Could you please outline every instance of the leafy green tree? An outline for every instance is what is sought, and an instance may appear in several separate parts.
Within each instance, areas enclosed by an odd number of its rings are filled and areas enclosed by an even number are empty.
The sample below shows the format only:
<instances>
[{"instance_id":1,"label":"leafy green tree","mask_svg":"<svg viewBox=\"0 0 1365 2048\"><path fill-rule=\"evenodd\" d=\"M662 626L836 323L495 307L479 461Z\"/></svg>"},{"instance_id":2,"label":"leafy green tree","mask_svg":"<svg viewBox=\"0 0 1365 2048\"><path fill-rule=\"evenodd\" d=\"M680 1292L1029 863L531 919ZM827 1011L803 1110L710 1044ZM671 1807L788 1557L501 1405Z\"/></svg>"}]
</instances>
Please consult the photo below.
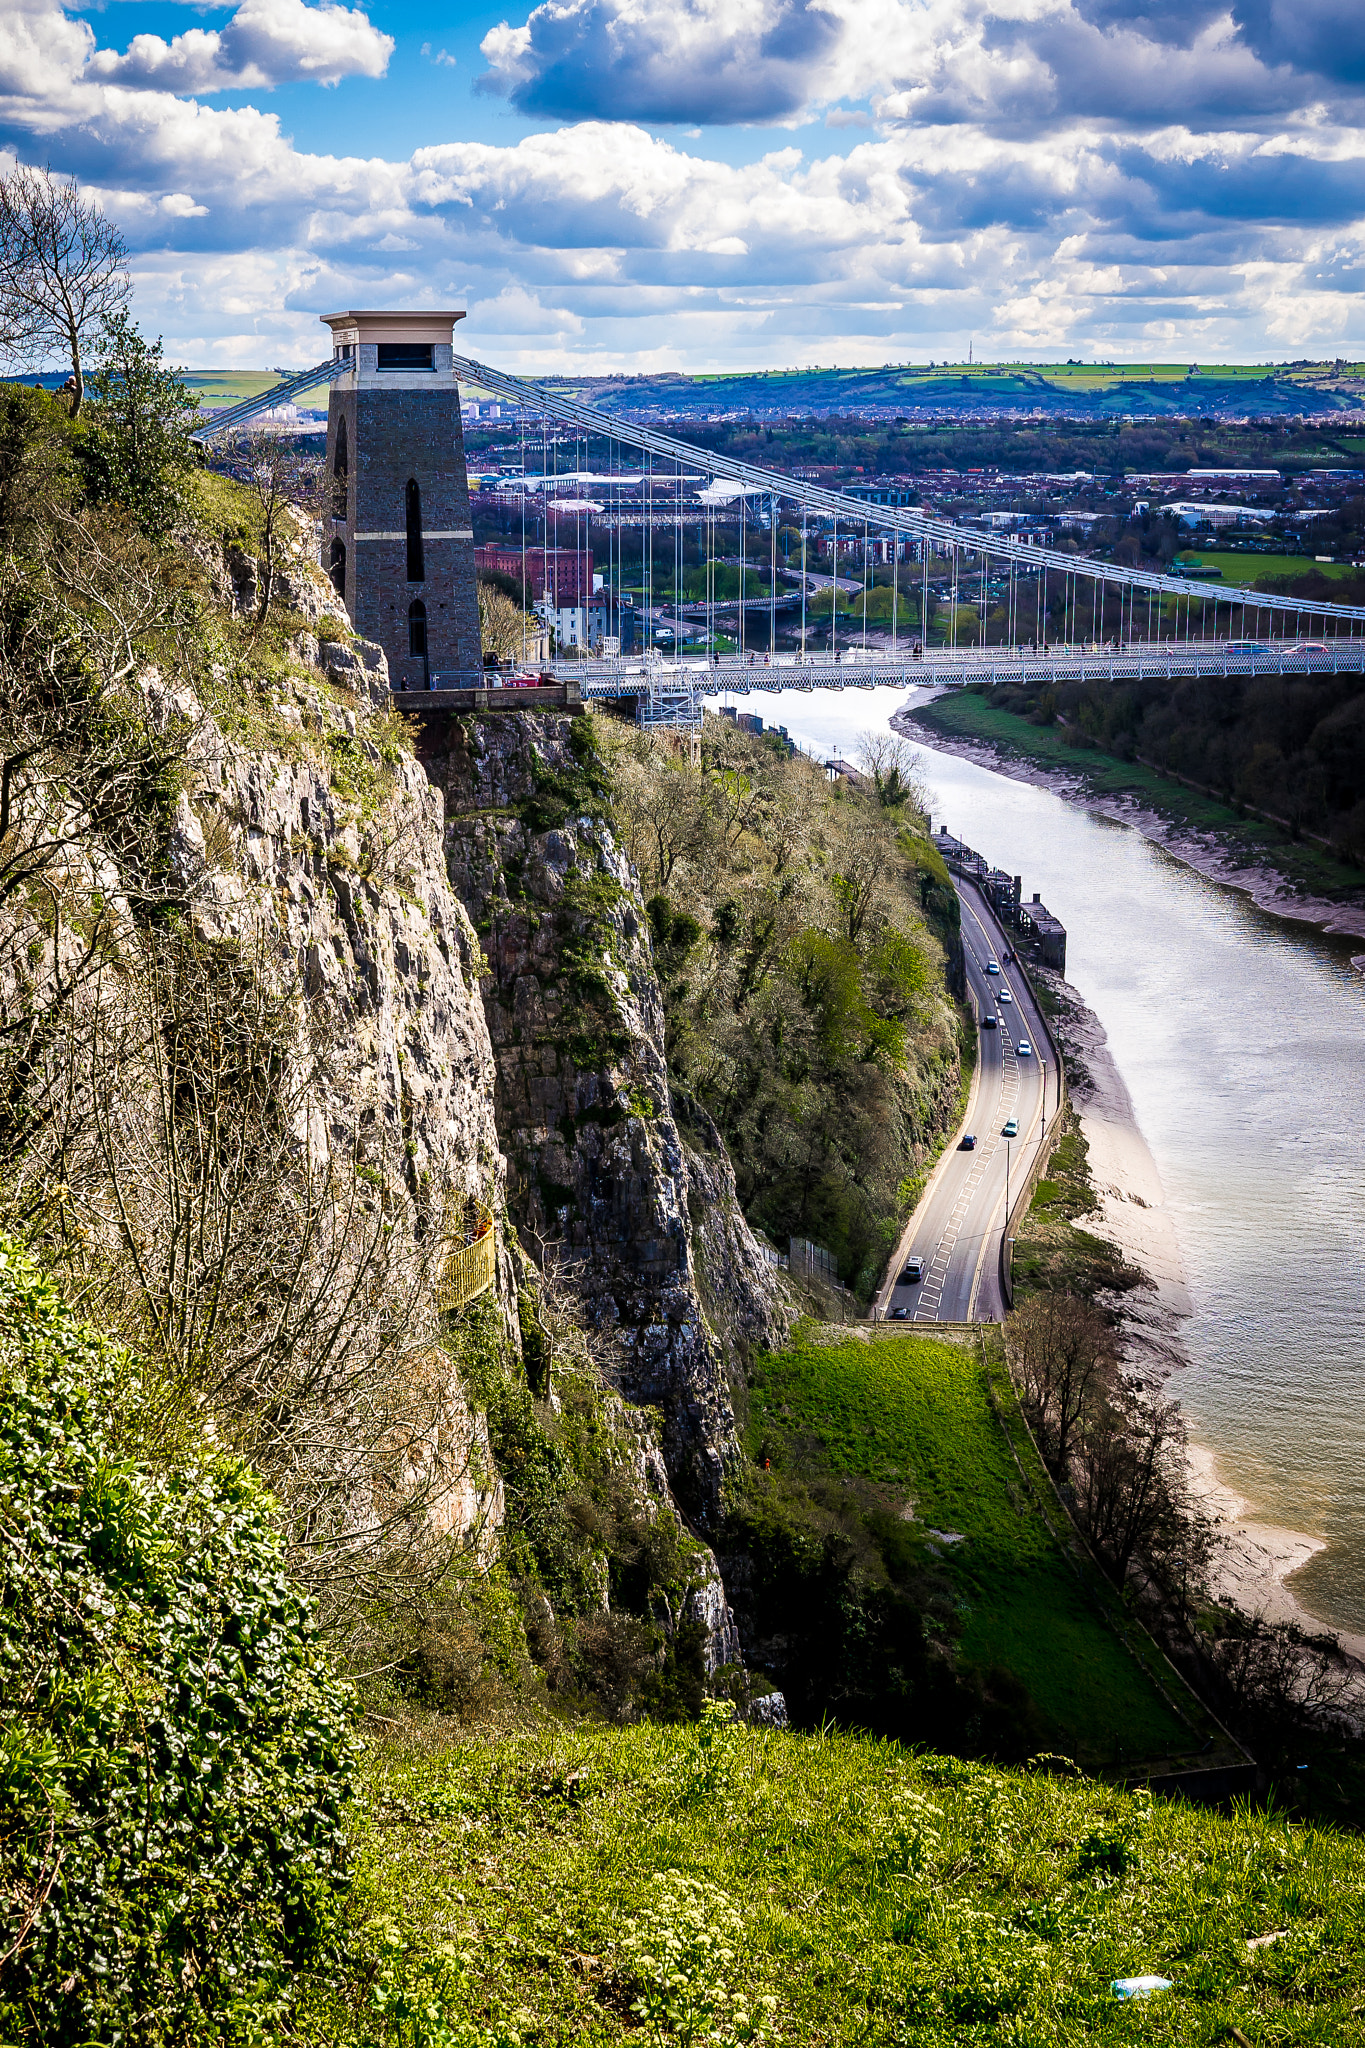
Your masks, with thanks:
<instances>
[{"instance_id":1,"label":"leafy green tree","mask_svg":"<svg viewBox=\"0 0 1365 2048\"><path fill-rule=\"evenodd\" d=\"M73 426L65 402L42 391L17 384L0 384L0 547L23 549L54 504L72 498L79 484L72 453L80 431Z\"/></svg>"},{"instance_id":2,"label":"leafy green tree","mask_svg":"<svg viewBox=\"0 0 1365 2048\"><path fill-rule=\"evenodd\" d=\"M90 495L97 500L112 500L124 507L140 530L153 537L164 537L174 527L183 510L185 480L198 461L190 437L199 401L185 389L178 373L163 366L161 340L148 341L124 310L112 314L101 331L91 388L96 402L94 419L84 449Z\"/></svg>"}]
</instances>

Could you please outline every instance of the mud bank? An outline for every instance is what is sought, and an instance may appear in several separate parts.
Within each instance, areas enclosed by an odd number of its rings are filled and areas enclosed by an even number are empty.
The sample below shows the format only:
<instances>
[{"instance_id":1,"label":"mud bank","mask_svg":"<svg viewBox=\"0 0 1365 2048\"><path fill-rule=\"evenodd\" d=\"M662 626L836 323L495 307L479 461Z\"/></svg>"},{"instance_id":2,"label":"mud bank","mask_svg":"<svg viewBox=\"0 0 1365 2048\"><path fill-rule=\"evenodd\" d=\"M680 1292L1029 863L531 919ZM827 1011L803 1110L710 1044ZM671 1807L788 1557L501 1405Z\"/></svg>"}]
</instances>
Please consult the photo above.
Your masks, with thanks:
<instances>
[{"instance_id":1,"label":"mud bank","mask_svg":"<svg viewBox=\"0 0 1365 2048\"><path fill-rule=\"evenodd\" d=\"M1314 925L1330 935L1365 940L1365 902L1342 904L1298 891L1272 867L1245 863L1215 832L1203 833L1179 826L1131 796L1098 794L1089 787L1083 775L1051 769L988 743L940 733L917 722L918 704L893 713L890 723L901 735L932 750L952 754L1014 780L1045 789L1082 808L1130 827L1196 872L1249 896L1260 909L1276 916ZM1352 957L1357 970L1365 972L1364 951ZM923 704L942 692L925 693Z\"/></svg>"},{"instance_id":2,"label":"mud bank","mask_svg":"<svg viewBox=\"0 0 1365 2048\"><path fill-rule=\"evenodd\" d=\"M1090 1175L1099 1201L1083 1224L1118 1246L1126 1261L1140 1270L1150 1284L1114 1299L1122 1318L1124 1359L1135 1380L1159 1385L1190 1362L1180 1331L1191 1306L1176 1233L1157 1166L1136 1119L1131 1096L1109 1047L1103 1024L1072 985L1045 970L1033 969L1059 1005L1050 1021L1066 1060L1070 1093L1088 1146ZM1260 1520L1251 1504L1220 1477L1214 1452L1203 1445L1190 1445L1189 1460L1193 1494L1217 1532L1209 1586L1213 1595L1269 1622L1294 1622L1309 1633L1334 1635L1345 1653L1365 1664L1365 1635L1347 1634L1316 1617L1297 1601L1287 1581L1325 1546L1320 1538Z\"/></svg>"},{"instance_id":3,"label":"mud bank","mask_svg":"<svg viewBox=\"0 0 1365 2048\"><path fill-rule=\"evenodd\" d=\"M1157 1165L1138 1124L1132 1099L1112 1054L1103 1025L1072 985L1048 970L1034 968L1034 980L1044 983L1058 1006L1050 1021L1066 1061L1069 1090L1088 1146L1090 1176L1099 1200L1085 1224L1119 1248L1126 1262L1140 1270L1150 1284L1121 1298L1126 1354L1131 1366L1145 1368L1142 1376L1161 1378L1189 1362L1179 1340L1180 1323L1191 1307L1178 1241Z\"/></svg>"}]
</instances>

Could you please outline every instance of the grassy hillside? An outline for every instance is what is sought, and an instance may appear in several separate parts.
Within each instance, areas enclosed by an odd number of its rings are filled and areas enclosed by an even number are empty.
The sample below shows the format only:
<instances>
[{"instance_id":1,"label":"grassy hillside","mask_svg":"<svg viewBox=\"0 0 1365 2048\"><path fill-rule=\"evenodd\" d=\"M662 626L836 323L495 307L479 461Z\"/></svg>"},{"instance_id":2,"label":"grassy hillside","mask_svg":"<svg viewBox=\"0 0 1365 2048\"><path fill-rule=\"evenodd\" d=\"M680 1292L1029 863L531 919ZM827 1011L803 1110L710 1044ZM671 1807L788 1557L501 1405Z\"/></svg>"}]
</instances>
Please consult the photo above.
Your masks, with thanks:
<instances>
[{"instance_id":1,"label":"grassy hillside","mask_svg":"<svg viewBox=\"0 0 1365 2048\"><path fill-rule=\"evenodd\" d=\"M901 779L905 763L867 790L828 783L818 765L708 712L695 765L662 741L603 719L595 722L611 770L611 819L641 878L664 1005L675 1108L686 1124L696 1102L719 1128L732 1154L744 1214L782 1247L793 1234L822 1244L836 1258L841 1280L869 1298L925 1172L955 1120L963 1073L963 1029L944 986L958 947L956 897L925 828L920 794Z\"/></svg>"},{"instance_id":2,"label":"grassy hillside","mask_svg":"<svg viewBox=\"0 0 1365 2048\"><path fill-rule=\"evenodd\" d=\"M997 1414L1016 1412L994 1331L949 1341L910 1333L836 1341L833 1330L805 1325L788 1351L763 1357L754 1368L746 1447L758 1466L850 1515L856 1502L877 1557L892 1584L919 1594L931 1634L967 1671L1007 1673L1028 1695L1014 1710L1033 1747L1061 1750L1093 1767L1128 1769L1199 1750L1216 1731L1172 1672L1154 1659L1168 1698L1121 1644L1127 1620L1099 1575L1073 1562L1039 1508L1050 1496L1023 1430L1013 1430L1018 1462ZM927 1720L910 1686L898 1721L886 1704L877 1725L903 1736L1002 1753L1001 1732L939 1729ZM945 1580L950 1599L934 1599L935 1578Z\"/></svg>"},{"instance_id":3,"label":"grassy hillside","mask_svg":"<svg viewBox=\"0 0 1365 2048\"><path fill-rule=\"evenodd\" d=\"M1249 587L1264 578L1300 578L1318 576L1333 580L1354 576L1351 565L1344 563L1319 563L1310 555L1297 555L1208 550L1183 550L1177 558L1186 564L1218 569L1225 584ZM1254 617L1248 624L1248 632L1254 631Z\"/></svg>"},{"instance_id":4,"label":"grassy hillside","mask_svg":"<svg viewBox=\"0 0 1365 2048\"><path fill-rule=\"evenodd\" d=\"M351 1968L300 2016L302 2038L337 2044L482 2044L723 2043L763 2039L811 2048L870 2043L926 2048L977 2042L1073 2048L1083 2043L1298 2045L1359 2042L1365 2001L1365 1850L1357 1840L1242 1811L1226 1819L1189 1806L1124 1795L1085 1779L962 1764L850 1735L774 1735L707 1722L687 1729L567 1730L459 1741L434 1724L387 1730L370 1750L360 1811ZM1171 1979L1172 1989L1135 2005L1114 1997L1114 1979L1151 1973Z\"/></svg>"},{"instance_id":5,"label":"grassy hillside","mask_svg":"<svg viewBox=\"0 0 1365 2048\"><path fill-rule=\"evenodd\" d=\"M868 407L970 413L1000 409L1100 418L1319 413L1358 407L1365 365L1190 365L1186 363L970 363L961 362L850 368L812 366L755 371L553 380L608 410L713 413L729 411L855 412Z\"/></svg>"}]
</instances>

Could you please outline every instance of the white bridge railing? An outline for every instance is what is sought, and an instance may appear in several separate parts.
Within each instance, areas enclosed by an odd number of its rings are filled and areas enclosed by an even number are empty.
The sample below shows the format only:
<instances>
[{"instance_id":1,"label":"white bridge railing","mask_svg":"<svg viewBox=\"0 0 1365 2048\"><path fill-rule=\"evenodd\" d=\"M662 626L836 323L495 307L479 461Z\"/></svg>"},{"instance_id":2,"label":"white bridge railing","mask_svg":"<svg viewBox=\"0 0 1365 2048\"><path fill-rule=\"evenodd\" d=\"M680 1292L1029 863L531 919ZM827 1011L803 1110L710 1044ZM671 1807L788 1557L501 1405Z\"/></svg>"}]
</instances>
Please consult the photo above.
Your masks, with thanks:
<instances>
[{"instance_id":1,"label":"white bridge railing","mask_svg":"<svg viewBox=\"0 0 1365 2048\"><path fill-rule=\"evenodd\" d=\"M557 662L552 668L557 679L576 682L585 698L634 697L662 705L668 699L671 723L680 716L680 699L755 692L871 689L880 687L959 686L974 681L1036 685L1083 681L1118 683L1146 678L1247 678L1262 675L1304 675L1365 672L1365 637L1344 637L1322 643L1154 642L1121 648L979 649L927 649L922 656L892 657L853 648L834 660L828 656L724 657L710 661L665 661L641 657ZM687 715L700 717L699 705Z\"/></svg>"}]
</instances>

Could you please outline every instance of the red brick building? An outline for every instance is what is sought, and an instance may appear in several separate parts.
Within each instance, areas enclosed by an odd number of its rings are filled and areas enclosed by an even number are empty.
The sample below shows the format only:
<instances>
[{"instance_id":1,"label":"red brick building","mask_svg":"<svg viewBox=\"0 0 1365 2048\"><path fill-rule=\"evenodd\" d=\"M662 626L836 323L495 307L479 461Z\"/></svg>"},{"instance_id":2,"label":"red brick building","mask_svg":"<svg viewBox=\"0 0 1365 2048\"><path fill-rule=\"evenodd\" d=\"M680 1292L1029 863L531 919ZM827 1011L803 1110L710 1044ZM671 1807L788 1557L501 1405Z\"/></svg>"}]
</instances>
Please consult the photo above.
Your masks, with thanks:
<instances>
[{"instance_id":1,"label":"red brick building","mask_svg":"<svg viewBox=\"0 0 1365 2048\"><path fill-rule=\"evenodd\" d=\"M521 580L524 571L529 588L528 599L534 604L548 595L554 607L581 606L591 598L593 587L593 555L591 550L527 548L524 553L520 547L501 543L492 543L475 547L476 571L480 573L498 572Z\"/></svg>"}]
</instances>

